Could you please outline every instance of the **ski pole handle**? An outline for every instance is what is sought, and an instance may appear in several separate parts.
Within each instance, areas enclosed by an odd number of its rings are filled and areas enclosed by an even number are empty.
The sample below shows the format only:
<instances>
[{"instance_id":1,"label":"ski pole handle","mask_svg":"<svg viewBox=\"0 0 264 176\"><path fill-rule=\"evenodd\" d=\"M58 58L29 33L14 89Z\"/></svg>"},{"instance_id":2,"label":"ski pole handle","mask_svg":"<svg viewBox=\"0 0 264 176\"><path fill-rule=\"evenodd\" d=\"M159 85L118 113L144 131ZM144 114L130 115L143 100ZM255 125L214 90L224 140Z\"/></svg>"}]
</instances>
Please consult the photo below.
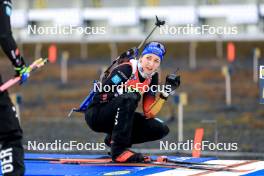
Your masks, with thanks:
<instances>
[{"instance_id":1,"label":"ski pole handle","mask_svg":"<svg viewBox=\"0 0 264 176\"><path fill-rule=\"evenodd\" d=\"M146 42L158 26L159 28L160 26L165 24L165 21L163 21L159 20L157 16L156 15L156 20L154 28L152 30L149 34L145 39L145 40L142 41L137 48L140 49Z\"/></svg>"}]
</instances>

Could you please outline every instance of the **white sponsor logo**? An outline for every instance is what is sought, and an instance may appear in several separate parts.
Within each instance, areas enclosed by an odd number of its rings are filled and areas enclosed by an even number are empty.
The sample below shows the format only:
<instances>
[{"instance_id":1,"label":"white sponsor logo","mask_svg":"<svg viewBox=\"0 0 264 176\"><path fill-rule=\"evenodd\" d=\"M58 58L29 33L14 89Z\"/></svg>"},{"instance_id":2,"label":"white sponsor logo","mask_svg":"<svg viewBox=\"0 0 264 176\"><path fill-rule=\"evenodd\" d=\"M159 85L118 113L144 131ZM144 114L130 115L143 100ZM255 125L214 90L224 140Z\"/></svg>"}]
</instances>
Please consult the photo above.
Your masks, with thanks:
<instances>
[{"instance_id":1,"label":"white sponsor logo","mask_svg":"<svg viewBox=\"0 0 264 176\"><path fill-rule=\"evenodd\" d=\"M113 125L117 125L118 123L119 112L120 108L118 108L117 111L117 113L115 117L115 124Z\"/></svg>"},{"instance_id":2,"label":"white sponsor logo","mask_svg":"<svg viewBox=\"0 0 264 176\"><path fill-rule=\"evenodd\" d=\"M17 114L15 106L12 106L13 113L14 111L16 115L15 115L17 119L18 117L18 112Z\"/></svg>"},{"instance_id":3,"label":"white sponsor logo","mask_svg":"<svg viewBox=\"0 0 264 176\"><path fill-rule=\"evenodd\" d=\"M131 173L131 171L127 170L124 170L120 171L116 171L103 174L106 176L121 175L125 175Z\"/></svg>"},{"instance_id":4,"label":"white sponsor logo","mask_svg":"<svg viewBox=\"0 0 264 176\"><path fill-rule=\"evenodd\" d=\"M7 148L9 149L1 150L0 154L1 166L1 170L3 174L13 172L14 168L12 164L13 163L12 148Z\"/></svg>"}]
</instances>

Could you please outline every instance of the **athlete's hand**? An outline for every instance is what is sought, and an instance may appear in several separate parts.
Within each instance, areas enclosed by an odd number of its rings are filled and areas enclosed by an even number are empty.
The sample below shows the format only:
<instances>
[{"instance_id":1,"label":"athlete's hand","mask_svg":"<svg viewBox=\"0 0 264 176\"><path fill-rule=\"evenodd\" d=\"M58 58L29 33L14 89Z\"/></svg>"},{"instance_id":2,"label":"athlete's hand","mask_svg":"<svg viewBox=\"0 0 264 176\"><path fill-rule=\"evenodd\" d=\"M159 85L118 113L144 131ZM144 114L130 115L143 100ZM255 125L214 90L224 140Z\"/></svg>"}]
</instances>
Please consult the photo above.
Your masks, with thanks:
<instances>
[{"instance_id":1,"label":"athlete's hand","mask_svg":"<svg viewBox=\"0 0 264 176\"><path fill-rule=\"evenodd\" d=\"M138 48L135 47L130 49L126 52L128 58L133 59L137 57L138 57L139 52Z\"/></svg>"},{"instance_id":2,"label":"athlete's hand","mask_svg":"<svg viewBox=\"0 0 264 176\"><path fill-rule=\"evenodd\" d=\"M129 49L120 56L120 58L124 58L135 59L137 56L138 58L139 52L138 48L134 47L135 48L131 48Z\"/></svg>"},{"instance_id":3,"label":"athlete's hand","mask_svg":"<svg viewBox=\"0 0 264 176\"><path fill-rule=\"evenodd\" d=\"M169 74L171 75L167 75L165 85L165 89L161 92L164 98L166 98L170 95L173 95L174 94L176 89L180 86L180 76L175 74Z\"/></svg>"},{"instance_id":4,"label":"athlete's hand","mask_svg":"<svg viewBox=\"0 0 264 176\"><path fill-rule=\"evenodd\" d=\"M26 83L26 81L30 75L31 68L25 65L24 65L20 67L16 67L14 68L16 72L16 76L20 76L21 77L20 84L23 84L25 81Z\"/></svg>"}]
</instances>

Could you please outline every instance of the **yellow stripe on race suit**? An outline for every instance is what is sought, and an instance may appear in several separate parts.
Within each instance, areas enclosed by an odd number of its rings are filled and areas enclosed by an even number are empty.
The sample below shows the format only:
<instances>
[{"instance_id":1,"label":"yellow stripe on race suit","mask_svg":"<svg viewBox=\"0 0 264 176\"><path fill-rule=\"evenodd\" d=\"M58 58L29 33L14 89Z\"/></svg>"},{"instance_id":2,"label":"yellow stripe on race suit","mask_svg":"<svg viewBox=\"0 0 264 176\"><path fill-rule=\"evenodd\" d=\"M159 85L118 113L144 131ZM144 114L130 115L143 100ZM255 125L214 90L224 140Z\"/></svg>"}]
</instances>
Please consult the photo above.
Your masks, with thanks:
<instances>
[{"instance_id":1,"label":"yellow stripe on race suit","mask_svg":"<svg viewBox=\"0 0 264 176\"><path fill-rule=\"evenodd\" d=\"M152 118L154 117L159 113L165 102L165 100L161 98L158 98L151 106L149 110L146 112L145 111L145 115L148 117L146 118Z\"/></svg>"}]
</instances>

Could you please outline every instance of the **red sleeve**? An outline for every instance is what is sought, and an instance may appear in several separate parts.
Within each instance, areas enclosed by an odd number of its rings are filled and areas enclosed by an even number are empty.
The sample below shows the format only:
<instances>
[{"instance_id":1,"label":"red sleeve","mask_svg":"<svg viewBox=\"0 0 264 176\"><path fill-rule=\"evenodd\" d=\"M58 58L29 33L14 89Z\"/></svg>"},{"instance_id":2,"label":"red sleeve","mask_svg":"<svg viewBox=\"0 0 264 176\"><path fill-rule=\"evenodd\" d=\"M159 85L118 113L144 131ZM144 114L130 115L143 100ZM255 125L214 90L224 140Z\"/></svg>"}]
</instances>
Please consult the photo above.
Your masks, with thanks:
<instances>
[{"instance_id":1,"label":"red sleeve","mask_svg":"<svg viewBox=\"0 0 264 176\"><path fill-rule=\"evenodd\" d=\"M151 107L155 101L155 96L147 95L143 97L143 111L145 115L148 114L149 110L150 112Z\"/></svg>"},{"instance_id":2,"label":"red sleeve","mask_svg":"<svg viewBox=\"0 0 264 176\"><path fill-rule=\"evenodd\" d=\"M152 118L153 114L151 112L151 108L155 102L156 100L156 92L154 92L148 91L150 92L146 92L143 97L143 111L146 116L151 116ZM158 85L158 74L157 72L154 76L153 74L152 80L150 86L153 85Z\"/></svg>"}]
</instances>

